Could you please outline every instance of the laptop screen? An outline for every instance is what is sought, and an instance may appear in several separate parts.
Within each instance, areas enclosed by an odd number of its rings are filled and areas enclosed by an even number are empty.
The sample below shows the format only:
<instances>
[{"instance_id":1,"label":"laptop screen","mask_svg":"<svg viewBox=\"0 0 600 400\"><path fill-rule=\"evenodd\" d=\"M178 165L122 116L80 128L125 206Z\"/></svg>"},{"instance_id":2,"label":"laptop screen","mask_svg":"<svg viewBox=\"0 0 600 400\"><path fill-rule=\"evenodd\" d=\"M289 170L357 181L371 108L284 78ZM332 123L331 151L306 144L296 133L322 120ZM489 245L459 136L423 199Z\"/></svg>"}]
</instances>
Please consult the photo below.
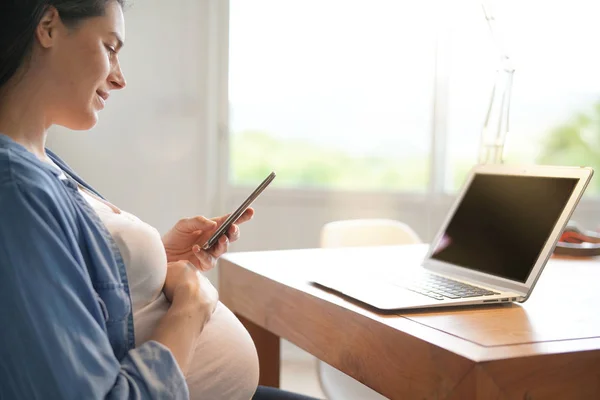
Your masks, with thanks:
<instances>
[{"instance_id":1,"label":"laptop screen","mask_svg":"<svg viewBox=\"0 0 600 400\"><path fill-rule=\"evenodd\" d=\"M578 182L577 178L567 178L476 174L434 250L431 258L462 267L525 283L554 227Z\"/></svg>"}]
</instances>

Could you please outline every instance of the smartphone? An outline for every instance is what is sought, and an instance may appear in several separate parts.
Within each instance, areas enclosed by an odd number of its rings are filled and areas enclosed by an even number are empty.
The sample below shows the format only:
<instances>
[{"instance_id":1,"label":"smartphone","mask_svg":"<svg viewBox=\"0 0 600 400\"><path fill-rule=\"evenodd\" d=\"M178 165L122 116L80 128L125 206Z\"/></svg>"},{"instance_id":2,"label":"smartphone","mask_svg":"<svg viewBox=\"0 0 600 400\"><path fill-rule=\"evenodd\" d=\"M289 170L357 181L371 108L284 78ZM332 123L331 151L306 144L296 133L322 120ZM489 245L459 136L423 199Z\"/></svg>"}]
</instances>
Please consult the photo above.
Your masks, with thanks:
<instances>
[{"instance_id":1,"label":"smartphone","mask_svg":"<svg viewBox=\"0 0 600 400\"><path fill-rule=\"evenodd\" d=\"M208 240L202 247L202 249L207 250L211 248L217 242L220 237L228 231L232 224L234 224L254 201L262 192L274 179L276 176L275 172L271 172L265 179L250 195L223 223Z\"/></svg>"}]
</instances>

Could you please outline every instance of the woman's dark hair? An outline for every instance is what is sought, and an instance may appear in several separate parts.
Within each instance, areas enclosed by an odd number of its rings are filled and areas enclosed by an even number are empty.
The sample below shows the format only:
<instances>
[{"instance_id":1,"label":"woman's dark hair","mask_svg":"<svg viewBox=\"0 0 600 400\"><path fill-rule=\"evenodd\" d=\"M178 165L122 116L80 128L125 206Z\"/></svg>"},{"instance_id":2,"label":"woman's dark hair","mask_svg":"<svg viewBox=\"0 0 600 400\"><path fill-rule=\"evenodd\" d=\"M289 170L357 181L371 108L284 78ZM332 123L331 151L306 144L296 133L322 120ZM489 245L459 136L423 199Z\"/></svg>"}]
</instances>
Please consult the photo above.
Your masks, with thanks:
<instances>
[{"instance_id":1,"label":"woman's dark hair","mask_svg":"<svg viewBox=\"0 0 600 400\"><path fill-rule=\"evenodd\" d=\"M122 7L125 0L0 0L0 90L11 79L30 54L34 38L35 31L44 13L51 7L56 8L64 24L70 27L74 27L84 19L104 15L106 9L106 5L112 1L117 1Z\"/></svg>"}]
</instances>

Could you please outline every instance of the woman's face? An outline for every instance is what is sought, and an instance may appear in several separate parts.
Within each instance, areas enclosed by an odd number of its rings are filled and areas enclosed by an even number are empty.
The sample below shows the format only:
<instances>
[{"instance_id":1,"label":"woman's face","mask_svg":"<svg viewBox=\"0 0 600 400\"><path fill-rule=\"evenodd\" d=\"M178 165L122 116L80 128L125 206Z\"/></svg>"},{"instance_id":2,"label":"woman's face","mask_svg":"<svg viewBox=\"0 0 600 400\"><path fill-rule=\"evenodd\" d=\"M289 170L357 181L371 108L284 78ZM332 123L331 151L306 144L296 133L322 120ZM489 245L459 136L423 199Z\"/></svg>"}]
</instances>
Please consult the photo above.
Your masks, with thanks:
<instances>
[{"instance_id":1,"label":"woman's face","mask_svg":"<svg viewBox=\"0 0 600 400\"><path fill-rule=\"evenodd\" d=\"M61 125L74 130L88 130L97 123L99 111L103 109L112 90L125 88L126 83L119 64L118 55L124 40L124 19L121 6L115 0L107 3L105 15L82 20L75 28L66 28L56 13L54 22L46 20L48 27L55 26L44 31L44 18L37 33L39 42L43 49L41 56L43 60L41 73L45 75L42 82L47 82L49 98L47 116L52 124Z\"/></svg>"}]
</instances>

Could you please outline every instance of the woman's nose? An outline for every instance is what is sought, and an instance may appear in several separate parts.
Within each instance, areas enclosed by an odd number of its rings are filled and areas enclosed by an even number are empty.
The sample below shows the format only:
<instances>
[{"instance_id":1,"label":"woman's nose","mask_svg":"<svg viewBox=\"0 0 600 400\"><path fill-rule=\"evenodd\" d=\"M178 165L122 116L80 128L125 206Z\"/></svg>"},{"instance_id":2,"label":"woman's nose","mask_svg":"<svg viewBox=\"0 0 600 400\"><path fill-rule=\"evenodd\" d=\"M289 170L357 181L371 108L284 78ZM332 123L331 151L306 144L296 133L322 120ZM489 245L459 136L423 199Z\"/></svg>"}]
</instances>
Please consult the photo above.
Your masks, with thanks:
<instances>
[{"instance_id":1,"label":"woman's nose","mask_svg":"<svg viewBox=\"0 0 600 400\"><path fill-rule=\"evenodd\" d=\"M112 87L112 88L117 90L125 88L127 83L120 67L120 65L117 65L114 72L109 76L109 81Z\"/></svg>"}]
</instances>

